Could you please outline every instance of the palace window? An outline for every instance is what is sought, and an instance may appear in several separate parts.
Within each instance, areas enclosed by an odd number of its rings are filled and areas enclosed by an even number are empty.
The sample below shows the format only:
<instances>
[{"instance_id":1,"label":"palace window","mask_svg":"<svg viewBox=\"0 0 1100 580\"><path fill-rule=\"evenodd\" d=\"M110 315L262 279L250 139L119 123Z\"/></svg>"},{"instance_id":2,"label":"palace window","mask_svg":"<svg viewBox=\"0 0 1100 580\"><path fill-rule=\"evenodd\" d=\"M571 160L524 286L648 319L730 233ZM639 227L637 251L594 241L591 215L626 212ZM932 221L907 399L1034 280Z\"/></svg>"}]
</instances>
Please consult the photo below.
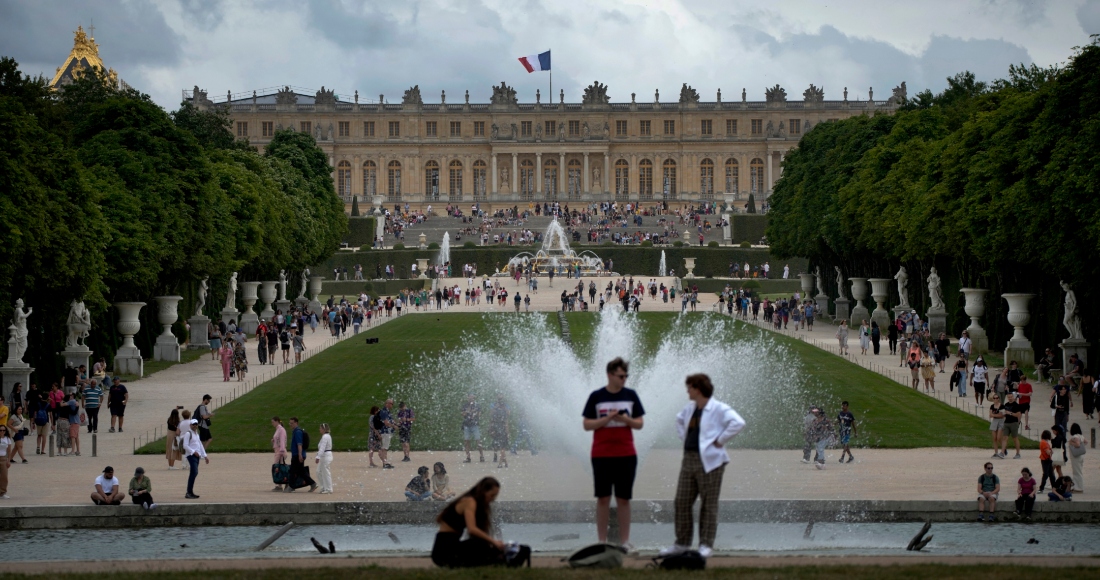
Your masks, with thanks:
<instances>
[{"instance_id":1,"label":"palace window","mask_svg":"<svg viewBox=\"0 0 1100 580\"><path fill-rule=\"evenodd\" d=\"M451 121L450 124L450 137L461 137L461 122L457 121Z\"/></svg>"},{"instance_id":2,"label":"palace window","mask_svg":"<svg viewBox=\"0 0 1100 580\"><path fill-rule=\"evenodd\" d=\"M664 120L664 132L663 130L664 135L675 135L675 120Z\"/></svg>"},{"instance_id":3,"label":"palace window","mask_svg":"<svg viewBox=\"0 0 1100 580\"><path fill-rule=\"evenodd\" d=\"M438 137L437 123L436 121L426 121L426 137Z\"/></svg>"},{"instance_id":4,"label":"palace window","mask_svg":"<svg viewBox=\"0 0 1100 580\"><path fill-rule=\"evenodd\" d=\"M486 199L487 189L487 164L481 160L476 160L473 165L473 195L475 201L480 201Z\"/></svg>"},{"instance_id":5,"label":"palace window","mask_svg":"<svg viewBox=\"0 0 1100 580\"><path fill-rule=\"evenodd\" d=\"M763 161L759 158L753 158L750 163L750 193L759 196L764 190L764 171L765 169Z\"/></svg>"},{"instance_id":6,"label":"palace window","mask_svg":"<svg viewBox=\"0 0 1100 580\"><path fill-rule=\"evenodd\" d=\"M548 199L557 199L558 195L558 163L553 159L544 160L544 167L543 186Z\"/></svg>"},{"instance_id":7,"label":"palace window","mask_svg":"<svg viewBox=\"0 0 1100 580\"><path fill-rule=\"evenodd\" d=\"M647 159L643 159L639 164L639 188L641 199L646 200L651 200L653 196L653 165L651 161Z\"/></svg>"},{"instance_id":8,"label":"palace window","mask_svg":"<svg viewBox=\"0 0 1100 580\"><path fill-rule=\"evenodd\" d=\"M739 193L739 164L737 160L733 158L728 158L725 163L725 193Z\"/></svg>"},{"instance_id":9,"label":"palace window","mask_svg":"<svg viewBox=\"0 0 1100 580\"><path fill-rule=\"evenodd\" d=\"M677 170L676 163L673 159L668 159L663 162L662 183L662 193L664 199L676 199L676 191Z\"/></svg>"},{"instance_id":10,"label":"palace window","mask_svg":"<svg viewBox=\"0 0 1100 580\"><path fill-rule=\"evenodd\" d=\"M797 135L801 134L801 119L789 119L789 133L792 135Z\"/></svg>"},{"instance_id":11,"label":"palace window","mask_svg":"<svg viewBox=\"0 0 1100 580\"><path fill-rule=\"evenodd\" d=\"M576 159L572 159L567 164L567 191L569 199L575 200L580 198L583 186L582 167L582 163Z\"/></svg>"},{"instance_id":12,"label":"palace window","mask_svg":"<svg viewBox=\"0 0 1100 580\"><path fill-rule=\"evenodd\" d=\"M363 137L375 137L375 121L365 121L363 125Z\"/></svg>"},{"instance_id":13,"label":"palace window","mask_svg":"<svg viewBox=\"0 0 1100 580\"><path fill-rule=\"evenodd\" d=\"M530 137L533 133L533 123L530 121L521 121L521 136Z\"/></svg>"},{"instance_id":14,"label":"palace window","mask_svg":"<svg viewBox=\"0 0 1100 580\"><path fill-rule=\"evenodd\" d=\"M568 133L570 137L580 136L580 120L569 120L568 123Z\"/></svg>"},{"instance_id":15,"label":"palace window","mask_svg":"<svg viewBox=\"0 0 1100 580\"><path fill-rule=\"evenodd\" d=\"M640 121L639 134L642 136L651 136L651 121L647 120Z\"/></svg>"},{"instance_id":16,"label":"palace window","mask_svg":"<svg viewBox=\"0 0 1100 580\"><path fill-rule=\"evenodd\" d=\"M239 121L236 123L237 131L237 137L248 137L248 122Z\"/></svg>"},{"instance_id":17,"label":"palace window","mask_svg":"<svg viewBox=\"0 0 1100 580\"><path fill-rule=\"evenodd\" d=\"M350 137L350 122L346 121L339 121L338 124L338 137Z\"/></svg>"},{"instance_id":18,"label":"palace window","mask_svg":"<svg viewBox=\"0 0 1100 580\"><path fill-rule=\"evenodd\" d=\"M347 160L338 162L337 169L337 192L345 201L350 201L352 192L351 189L351 165Z\"/></svg>"},{"instance_id":19,"label":"palace window","mask_svg":"<svg viewBox=\"0 0 1100 580\"><path fill-rule=\"evenodd\" d=\"M627 136L628 130L627 120L618 120L615 122L616 132L616 136L620 136L623 137Z\"/></svg>"},{"instance_id":20,"label":"palace window","mask_svg":"<svg viewBox=\"0 0 1100 580\"><path fill-rule=\"evenodd\" d=\"M521 199L528 200L533 199L536 185L535 172L535 167L533 161L526 159L520 162L520 169L519 182Z\"/></svg>"},{"instance_id":21,"label":"palace window","mask_svg":"<svg viewBox=\"0 0 1100 580\"><path fill-rule=\"evenodd\" d=\"M726 119L726 136L733 136L737 135L738 130L737 121L736 119Z\"/></svg>"},{"instance_id":22,"label":"palace window","mask_svg":"<svg viewBox=\"0 0 1100 580\"><path fill-rule=\"evenodd\" d=\"M374 161L369 160L364 162L363 167L363 194L365 199L370 200L377 194L377 167Z\"/></svg>"},{"instance_id":23,"label":"palace window","mask_svg":"<svg viewBox=\"0 0 1100 580\"><path fill-rule=\"evenodd\" d=\"M300 132L308 134L312 134L312 126L310 121L300 121Z\"/></svg>"},{"instance_id":24,"label":"palace window","mask_svg":"<svg viewBox=\"0 0 1100 580\"><path fill-rule=\"evenodd\" d=\"M474 121L474 137L485 137L485 121Z\"/></svg>"},{"instance_id":25,"label":"palace window","mask_svg":"<svg viewBox=\"0 0 1100 580\"><path fill-rule=\"evenodd\" d=\"M262 122L262 137L273 137L274 133L274 123L270 121Z\"/></svg>"},{"instance_id":26,"label":"palace window","mask_svg":"<svg viewBox=\"0 0 1100 580\"><path fill-rule=\"evenodd\" d=\"M451 197L451 200L460 200L463 192L463 166L460 160L452 160L449 165L449 188L448 193Z\"/></svg>"},{"instance_id":27,"label":"palace window","mask_svg":"<svg viewBox=\"0 0 1100 580\"><path fill-rule=\"evenodd\" d=\"M389 137L393 138L400 137L400 121L390 121L388 124L388 133Z\"/></svg>"},{"instance_id":28,"label":"palace window","mask_svg":"<svg viewBox=\"0 0 1100 580\"><path fill-rule=\"evenodd\" d=\"M706 119L701 121L701 135L713 135L713 129L712 120Z\"/></svg>"},{"instance_id":29,"label":"palace window","mask_svg":"<svg viewBox=\"0 0 1100 580\"><path fill-rule=\"evenodd\" d=\"M425 193L428 198L432 200L439 200L440 176L440 169L438 164L435 160L430 160L425 165Z\"/></svg>"},{"instance_id":30,"label":"palace window","mask_svg":"<svg viewBox=\"0 0 1100 580\"><path fill-rule=\"evenodd\" d=\"M751 119L751 135L763 135L763 123L762 119Z\"/></svg>"},{"instance_id":31,"label":"palace window","mask_svg":"<svg viewBox=\"0 0 1100 580\"><path fill-rule=\"evenodd\" d=\"M402 194L401 179L401 163L395 160L388 163L387 181L388 189L391 200L399 200Z\"/></svg>"},{"instance_id":32,"label":"palace window","mask_svg":"<svg viewBox=\"0 0 1100 580\"><path fill-rule=\"evenodd\" d=\"M615 198L623 200L628 199L629 193L629 164L626 160L620 159L615 162Z\"/></svg>"},{"instance_id":33,"label":"palace window","mask_svg":"<svg viewBox=\"0 0 1100 580\"><path fill-rule=\"evenodd\" d=\"M552 120L544 121L544 128L545 136L548 137L555 136L557 132L556 122Z\"/></svg>"},{"instance_id":34,"label":"palace window","mask_svg":"<svg viewBox=\"0 0 1100 580\"><path fill-rule=\"evenodd\" d=\"M710 158L702 160L700 164L700 192L704 199L713 198L714 192L714 186L713 182L714 176L714 163Z\"/></svg>"}]
</instances>

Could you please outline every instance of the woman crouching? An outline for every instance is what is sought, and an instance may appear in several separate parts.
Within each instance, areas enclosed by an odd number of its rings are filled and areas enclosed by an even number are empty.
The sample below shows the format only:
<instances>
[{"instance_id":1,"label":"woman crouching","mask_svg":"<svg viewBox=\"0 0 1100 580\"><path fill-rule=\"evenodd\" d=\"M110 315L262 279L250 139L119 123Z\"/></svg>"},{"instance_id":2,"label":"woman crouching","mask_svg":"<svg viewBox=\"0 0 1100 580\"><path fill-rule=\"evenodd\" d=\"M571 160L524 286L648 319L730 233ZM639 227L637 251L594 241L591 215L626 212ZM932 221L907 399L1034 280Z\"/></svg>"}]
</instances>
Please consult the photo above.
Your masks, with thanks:
<instances>
[{"instance_id":1,"label":"woman crouching","mask_svg":"<svg viewBox=\"0 0 1100 580\"><path fill-rule=\"evenodd\" d=\"M442 567L473 567L504 564L504 542L491 537L491 504L498 496L500 489L500 482L492 477L485 477L467 492L448 504L437 518L439 526L431 556L434 563ZM468 531L469 539L460 540L464 530Z\"/></svg>"}]
</instances>

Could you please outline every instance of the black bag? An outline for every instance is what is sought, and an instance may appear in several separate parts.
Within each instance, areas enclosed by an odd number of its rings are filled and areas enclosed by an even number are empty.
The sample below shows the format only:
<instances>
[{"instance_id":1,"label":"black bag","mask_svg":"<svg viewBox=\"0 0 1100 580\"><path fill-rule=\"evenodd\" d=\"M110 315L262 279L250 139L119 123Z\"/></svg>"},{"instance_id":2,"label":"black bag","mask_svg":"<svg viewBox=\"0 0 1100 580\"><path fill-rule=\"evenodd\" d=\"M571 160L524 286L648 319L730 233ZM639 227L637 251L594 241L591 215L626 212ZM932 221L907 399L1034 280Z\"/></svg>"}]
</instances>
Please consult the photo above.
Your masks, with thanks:
<instances>
[{"instance_id":1,"label":"black bag","mask_svg":"<svg viewBox=\"0 0 1100 580\"><path fill-rule=\"evenodd\" d=\"M622 568L624 552L620 547L604 543L599 543L582 548L565 559L571 568L584 568L609 569Z\"/></svg>"},{"instance_id":2,"label":"black bag","mask_svg":"<svg viewBox=\"0 0 1100 580\"><path fill-rule=\"evenodd\" d=\"M510 568L517 568L521 567L526 563L527 567L531 568L531 548L527 545L519 544L514 546L514 551L511 546L506 552L505 557L506 566Z\"/></svg>"},{"instance_id":3,"label":"black bag","mask_svg":"<svg viewBox=\"0 0 1100 580\"><path fill-rule=\"evenodd\" d=\"M689 550L679 554L662 558L654 558L654 563L659 569L674 570L704 570L706 566L706 559L697 551L693 550Z\"/></svg>"},{"instance_id":4,"label":"black bag","mask_svg":"<svg viewBox=\"0 0 1100 580\"><path fill-rule=\"evenodd\" d=\"M285 462L281 462L272 465L272 479L274 484L279 485L287 484L289 479L289 466Z\"/></svg>"}]
</instances>

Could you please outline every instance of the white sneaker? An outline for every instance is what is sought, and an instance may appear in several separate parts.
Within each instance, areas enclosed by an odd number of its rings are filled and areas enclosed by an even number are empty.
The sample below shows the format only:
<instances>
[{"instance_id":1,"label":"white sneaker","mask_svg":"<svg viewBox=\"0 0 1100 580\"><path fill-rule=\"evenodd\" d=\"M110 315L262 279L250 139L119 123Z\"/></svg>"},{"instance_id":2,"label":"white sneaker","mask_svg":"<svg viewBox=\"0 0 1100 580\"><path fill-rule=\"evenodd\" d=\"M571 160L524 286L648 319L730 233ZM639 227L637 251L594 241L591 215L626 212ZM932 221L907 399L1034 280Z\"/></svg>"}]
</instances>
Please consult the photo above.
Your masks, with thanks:
<instances>
[{"instance_id":1,"label":"white sneaker","mask_svg":"<svg viewBox=\"0 0 1100 580\"><path fill-rule=\"evenodd\" d=\"M806 464L810 463L810 460L808 459L803 458L801 461L802 463Z\"/></svg>"},{"instance_id":2,"label":"white sneaker","mask_svg":"<svg viewBox=\"0 0 1100 580\"><path fill-rule=\"evenodd\" d=\"M819 470L824 470L827 468L826 467L824 463L815 463L815 467Z\"/></svg>"},{"instance_id":3,"label":"white sneaker","mask_svg":"<svg viewBox=\"0 0 1100 580\"><path fill-rule=\"evenodd\" d=\"M691 547L675 544L670 547L663 549L659 552L658 557L663 558L678 555L690 550Z\"/></svg>"},{"instance_id":4,"label":"white sneaker","mask_svg":"<svg viewBox=\"0 0 1100 580\"><path fill-rule=\"evenodd\" d=\"M620 548L624 553L629 554L633 554L637 552L633 544L629 542L621 544Z\"/></svg>"},{"instance_id":5,"label":"white sneaker","mask_svg":"<svg viewBox=\"0 0 1100 580\"><path fill-rule=\"evenodd\" d=\"M148 507L149 510L152 510L157 508L157 504L155 503L151 503Z\"/></svg>"},{"instance_id":6,"label":"white sneaker","mask_svg":"<svg viewBox=\"0 0 1100 580\"><path fill-rule=\"evenodd\" d=\"M1 495L0 494L0 499L11 499L11 497L9 495L5 494Z\"/></svg>"},{"instance_id":7,"label":"white sneaker","mask_svg":"<svg viewBox=\"0 0 1100 580\"><path fill-rule=\"evenodd\" d=\"M705 559L707 559L712 556L713 551L711 547L706 545L700 545L698 551L701 556Z\"/></svg>"},{"instance_id":8,"label":"white sneaker","mask_svg":"<svg viewBox=\"0 0 1100 580\"><path fill-rule=\"evenodd\" d=\"M143 508L147 510L149 509L149 505L148 502L144 502L141 504Z\"/></svg>"}]
</instances>

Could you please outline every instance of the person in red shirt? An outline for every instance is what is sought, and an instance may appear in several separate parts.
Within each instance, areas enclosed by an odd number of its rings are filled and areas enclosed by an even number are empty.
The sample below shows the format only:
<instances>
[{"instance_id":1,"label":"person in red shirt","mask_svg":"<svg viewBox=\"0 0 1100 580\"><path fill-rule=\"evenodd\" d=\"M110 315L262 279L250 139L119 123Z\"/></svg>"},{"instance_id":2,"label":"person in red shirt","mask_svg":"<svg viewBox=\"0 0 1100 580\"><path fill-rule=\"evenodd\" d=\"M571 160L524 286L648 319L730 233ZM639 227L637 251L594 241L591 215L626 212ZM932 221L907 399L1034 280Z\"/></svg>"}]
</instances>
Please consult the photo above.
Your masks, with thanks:
<instances>
[{"instance_id":1,"label":"person in red shirt","mask_svg":"<svg viewBox=\"0 0 1100 580\"><path fill-rule=\"evenodd\" d=\"M596 521L598 538L601 543L607 542L611 494L615 494L622 547L629 553L633 548L629 541L631 517L630 503L637 466L637 455L633 438L633 430L642 429L644 410L636 391L624 387L628 376L628 363L621 358L615 358L606 365L607 385L591 393L583 411L584 430L594 432L591 456L597 502Z\"/></svg>"},{"instance_id":2,"label":"person in red shirt","mask_svg":"<svg viewBox=\"0 0 1100 580\"><path fill-rule=\"evenodd\" d=\"M1033 386L1030 384L1025 376L1017 387L1017 403L1024 419L1025 426L1024 429L1026 430L1030 429L1029 422L1029 412L1031 404L1031 397L1033 393Z\"/></svg>"}]
</instances>

